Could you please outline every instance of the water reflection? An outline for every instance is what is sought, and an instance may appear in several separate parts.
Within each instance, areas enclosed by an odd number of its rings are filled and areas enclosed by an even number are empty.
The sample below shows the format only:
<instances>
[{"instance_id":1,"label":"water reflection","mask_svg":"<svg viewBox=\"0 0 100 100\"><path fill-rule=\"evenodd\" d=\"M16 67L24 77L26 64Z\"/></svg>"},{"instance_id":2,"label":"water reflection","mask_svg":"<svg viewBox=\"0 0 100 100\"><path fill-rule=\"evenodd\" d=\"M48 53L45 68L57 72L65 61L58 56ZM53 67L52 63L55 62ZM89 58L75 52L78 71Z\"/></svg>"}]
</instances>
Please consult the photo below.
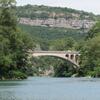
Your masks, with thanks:
<instances>
[{"instance_id":1,"label":"water reflection","mask_svg":"<svg viewBox=\"0 0 100 100\"><path fill-rule=\"evenodd\" d=\"M21 81L0 81L0 100L100 100L100 79L86 78L49 78L43 77L45 78L34 77L30 77L29 79Z\"/></svg>"}]
</instances>

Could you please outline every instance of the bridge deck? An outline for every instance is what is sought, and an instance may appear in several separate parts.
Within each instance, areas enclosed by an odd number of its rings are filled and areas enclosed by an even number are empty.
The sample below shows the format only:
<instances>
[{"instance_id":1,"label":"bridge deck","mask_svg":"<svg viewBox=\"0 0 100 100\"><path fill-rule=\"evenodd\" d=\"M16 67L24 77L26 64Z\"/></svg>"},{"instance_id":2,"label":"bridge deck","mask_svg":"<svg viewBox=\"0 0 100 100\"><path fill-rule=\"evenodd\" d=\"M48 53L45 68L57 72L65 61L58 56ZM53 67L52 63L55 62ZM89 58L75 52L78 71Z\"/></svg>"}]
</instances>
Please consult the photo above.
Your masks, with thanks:
<instances>
[{"instance_id":1,"label":"bridge deck","mask_svg":"<svg viewBox=\"0 0 100 100\"><path fill-rule=\"evenodd\" d=\"M77 51L31 51L34 53L57 53L55 54L59 53L60 54L65 54L63 53L68 54L79 54L79 52Z\"/></svg>"}]
</instances>

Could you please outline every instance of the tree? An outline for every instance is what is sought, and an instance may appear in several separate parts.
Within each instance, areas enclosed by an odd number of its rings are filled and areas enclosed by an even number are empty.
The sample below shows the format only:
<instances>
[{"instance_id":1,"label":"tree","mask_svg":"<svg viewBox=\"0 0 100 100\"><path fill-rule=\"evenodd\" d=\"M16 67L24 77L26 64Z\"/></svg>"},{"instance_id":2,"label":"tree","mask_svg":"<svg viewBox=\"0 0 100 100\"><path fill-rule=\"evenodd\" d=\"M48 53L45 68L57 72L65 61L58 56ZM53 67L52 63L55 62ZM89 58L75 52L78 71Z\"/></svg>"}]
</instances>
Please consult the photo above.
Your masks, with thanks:
<instances>
[{"instance_id":1,"label":"tree","mask_svg":"<svg viewBox=\"0 0 100 100\"><path fill-rule=\"evenodd\" d=\"M88 35L88 38L86 42L84 42L84 44L82 48L81 49L81 60L80 65L81 63L81 68L82 70L80 71L83 71L84 75L89 75L95 77L100 77L100 26L99 28L100 24L100 23L97 23L90 31Z\"/></svg>"},{"instance_id":2,"label":"tree","mask_svg":"<svg viewBox=\"0 0 100 100\"><path fill-rule=\"evenodd\" d=\"M98 35L100 35L100 21L98 22L92 27L88 33L87 39L92 38Z\"/></svg>"},{"instance_id":3,"label":"tree","mask_svg":"<svg viewBox=\"0 0 100 100\"><path fill-rule=\"evenodd\" d=\"M0 0L0 6L1 10L0 17L0 75L1 79L3 77L9 78L16 77L16 75L19 77L17 73L17 72L21 74L19 75L24 75L22 76L26 77L24 74L25 74L27 66L28 62L28 55L27 51L31 48L32 44L31 38L26 34L21 31L21 30L17 28L17 19L15 11L14 7L15 9L16 1L14 0ZM25 73L23 74L20 73Z\"/></svg>"},{"instance_id":4,"label":"tree","mask_svg":"<svg viewBox=\"0 0 100 100\"><path fill-rule=\"evenodd\" d=\"M73 38L69 37L68 38L64 38L59 40L58 39L51 42L53 43L51 45L53 50L63 50L61 51L65 50L69 50L74 49L74 46L76 42L75 42Z\"/></svg>"}]
</instances>

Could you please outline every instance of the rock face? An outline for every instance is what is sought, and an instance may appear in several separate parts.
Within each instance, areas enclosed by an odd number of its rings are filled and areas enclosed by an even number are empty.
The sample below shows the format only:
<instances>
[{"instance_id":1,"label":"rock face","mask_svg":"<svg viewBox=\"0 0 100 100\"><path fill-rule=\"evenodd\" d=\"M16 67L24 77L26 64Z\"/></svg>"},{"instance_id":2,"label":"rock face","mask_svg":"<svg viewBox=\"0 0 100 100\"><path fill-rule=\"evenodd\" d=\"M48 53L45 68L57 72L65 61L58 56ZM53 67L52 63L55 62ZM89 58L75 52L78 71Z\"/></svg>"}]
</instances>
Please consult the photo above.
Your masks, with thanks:
<instances>
[{"instance_id":1,"label":"rock face","mask_svg":"<svg viewBox=\"0 0 100 100\"><path fill-rule=\"evenodd\" d=\"M33 19L33 20L29 18L20 18L19 21L20 24L24 24L33 26L37 26L52 27L60 27L64 28L79 29L83 28L86 29L90 29L96 22L92 20L84 19L85 20L73 19L69 19L61 18L53 19L55 18L42 19L36 18L38 19Z\"/></svg>"}]
</instances>

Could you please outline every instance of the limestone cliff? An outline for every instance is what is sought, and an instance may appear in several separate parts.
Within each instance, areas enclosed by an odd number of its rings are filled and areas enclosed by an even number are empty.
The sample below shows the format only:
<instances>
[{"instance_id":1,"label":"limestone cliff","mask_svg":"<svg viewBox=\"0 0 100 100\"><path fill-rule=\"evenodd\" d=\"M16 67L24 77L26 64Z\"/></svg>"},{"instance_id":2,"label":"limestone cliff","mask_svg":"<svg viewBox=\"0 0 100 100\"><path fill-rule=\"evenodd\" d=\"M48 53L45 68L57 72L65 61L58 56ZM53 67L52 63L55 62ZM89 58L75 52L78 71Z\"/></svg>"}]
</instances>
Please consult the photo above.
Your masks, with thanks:
<instances>
[{"instance_id":1,"label":"limestone cliff","mask_svg":"<svg viewBox=\"0 0 100 100\"><path fill-rule=\"evenodd\" d=\"M38 18L33 20L29 18L20 18L19 22L20 24L24 24L34 26L38 26L53 27L61 27L66 28L79 29L83 28L86 29L90 29L95 23L96 22L91 20L87 20L83 19L85 20L72 19L68 19L68 20L63 18L59 18L55 19L51 18L45 19L38 19Z\"/></svg>"},{"instance_id":2,"label":"limestone cliff","mask_svg":"<svg viewBox=\"0 0 100 100\"><path fill-rule=\"evenodd\" d=\"M95 23L96 21L97 16L91 13L86 12L73 9L68 8L52 7L43 6L39 6L25 5L27 6L23 6L17 7L17 14L19 18L19 23L24 24L30 25L33 26L38 26L53 27L61 27L65 28L80 29L82 28L87 29L91 28Z\"/></svg>"}]
</instances>

